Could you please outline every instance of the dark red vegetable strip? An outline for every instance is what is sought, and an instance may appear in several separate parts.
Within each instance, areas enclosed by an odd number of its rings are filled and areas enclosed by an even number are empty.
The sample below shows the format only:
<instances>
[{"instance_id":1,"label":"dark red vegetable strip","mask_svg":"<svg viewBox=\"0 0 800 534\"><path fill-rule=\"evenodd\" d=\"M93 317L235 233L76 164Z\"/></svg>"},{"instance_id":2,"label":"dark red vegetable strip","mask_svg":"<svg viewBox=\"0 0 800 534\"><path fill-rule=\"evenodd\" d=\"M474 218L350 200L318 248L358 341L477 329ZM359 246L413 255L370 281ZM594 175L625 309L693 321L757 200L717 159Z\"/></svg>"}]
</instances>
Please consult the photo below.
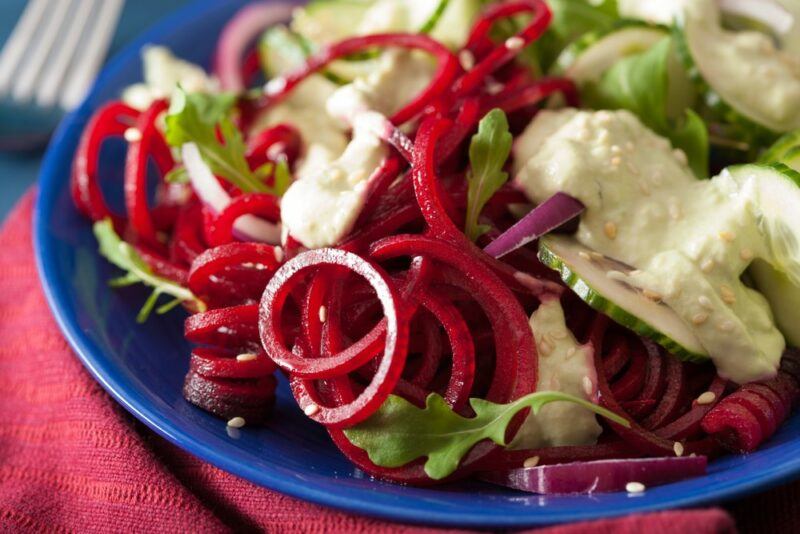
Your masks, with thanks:
<instances>
[{"instance_id":1,"label":"dark red vegetable strip","mask_svg":"<svg viewBox=\"0 0 800 534\"><path fill-rule=\"evenodd\" d=\"M249 351L260 351L261 347L258 331L258 305L252 304L218 309L192 315L185 320L184 327L184 334L187 340L193 343Z\"/></svg>"},{"instance_id":2,"label":"dark red vegetable strip","mask_svg":"<svg viewBox=\"0 0 800 534\"><path fill-rule=\"evenodd\" d=\"M681 406L681 402L684 398L686 394L686 386L685 371L683 365L673 356L670 355L665 357L666 375L666 387L655 410L640 424L645 428L650 430L661 427L669 421L673 420ZM653 343L648 340L647 343Z\"/></svg>"},{"instance_id":3,"label":"dark red vegetable strip","mask_svg":"<svg viewBox=\"0 0 800 534\"><path fill-rule=\"evenodd\" d=\"M234 197L231 201L213 220L209 226L206 233L209 243L212 247L234 242L234 225L237 219L243 215L254 215L275 223L280 221L280 208L278 198L272 195L263 193L250 193Z\"/></svg>"},{"instance_id":4,"label":"dark red vegetable strip","mask_svg":"<svg viewBox=\"0 0 800 534\"><path fill-rule=\"evenodd\" d=\"M270 375L276 370L276 366L263 352L238 354L223 349L203 348L194 348L190 360L190 371L208 378L245 379L251 379L262 378ZM237 359L237 356L245 356L245 360Z\"/></svg>"},{"instance_id":5,"label":"dark red vegetable strip","mask_svg":"<svg viewBox=\"0 0 800 534\"><path fill-rule=\"evenodd\" d=\"M727 381L717 376L708 387L708 391L714 394L714 399L710 402L706 404L698 404L696 399L693 401L691 409L686 413L668 424L656 430L655 433L660 436L672 440L680 440L688 438L697 433L700 429L701 419L721 400L724 393Z\"/></svg>"},{"instance_id":6,"label":"dark red vegetable strip","mask_svg":"<svg viewBox=\"0 0 800 534\"><path fill-rule=\"evenodd\" d=\"M263 130L248 139L246 156L249 166L255 169L270 161L277 162L280 158L285 157L290 166L296 160L300 153L302 142L300 134L295 127L287 124L279 124Z\"/></svg>"},{"instance_id":7,"label":"dark red vegetable strip","mask_svg":"<svg viewBox=\"0 0 800 534\"><path fill-rule=\"evenodd\" d=\"M719 404L704 417L701 424L704 431L709 434L724 448L730 451L745 453L754 451L761 443L765 437L758 420L749 409L739 404L726 402Z\"/></svg>"}]
</instances>

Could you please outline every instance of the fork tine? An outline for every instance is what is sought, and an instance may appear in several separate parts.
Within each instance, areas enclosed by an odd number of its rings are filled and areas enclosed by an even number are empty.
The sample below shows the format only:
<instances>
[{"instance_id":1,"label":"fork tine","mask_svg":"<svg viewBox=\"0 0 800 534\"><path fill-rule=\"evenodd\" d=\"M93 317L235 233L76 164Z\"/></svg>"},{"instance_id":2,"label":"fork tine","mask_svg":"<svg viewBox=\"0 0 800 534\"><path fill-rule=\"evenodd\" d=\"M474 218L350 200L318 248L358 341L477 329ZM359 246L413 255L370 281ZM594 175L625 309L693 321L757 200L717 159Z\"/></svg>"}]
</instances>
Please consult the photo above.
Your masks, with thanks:
<instances>
[{"instance_id":1,"label":"fork tine","mask_svg":"<svg viewBox=\"0 0 800 534\"><path fill-rule=\"evenodd\" d=\"M0 53L0 95L4 95L11 85L12 76L17 69L20 61L33 37L48 5L47 0L31 0L28 4Z\"/></svg>"},{"instance_id":2,"label":"fork tine","mask_svg":"<svg viewBox=\"0 0 800 534\"><path fill-rule=\"evenodd\" d=\"M86 37L83 41L83 47L78 53L81 60L68 75L61 97L60 104L65 109L71 109L80 103L94 79L108 49L124 4L124 0L104 0L92 27L88 29Z\"/></svg>"},{"instance_id":3,"label":"fork tine","mask_svg":"<svg viewBox=\"0 0 800 534\"><path fill-rule=\"evenodd\" d=\"M67 30L63 41L55 52L55 55L43 73L43 77L36 91L36 99L38 104L43 107L49 107L55 105L58 99L58 94L66 72L71 63L79 46L82 35L90 16L95 0L78 0L72 15L72 23Z\"/></svg>"},{"instance_id":4,"label":"fork tine","mask_svg":"<svg viewBox=\"0 0 800 534\"><path fill-rule=\"evenodd\" d=\"M35 85L47 61L48 57L60 34L60 30L66 19L66 15L71 4L71 0L63 0L49 4L52 10L48 10L39 37L32 43L30 55L26 58L12 87L12 97L19 101L26 101L32 96Z\"/></svg>"}]
</instances>

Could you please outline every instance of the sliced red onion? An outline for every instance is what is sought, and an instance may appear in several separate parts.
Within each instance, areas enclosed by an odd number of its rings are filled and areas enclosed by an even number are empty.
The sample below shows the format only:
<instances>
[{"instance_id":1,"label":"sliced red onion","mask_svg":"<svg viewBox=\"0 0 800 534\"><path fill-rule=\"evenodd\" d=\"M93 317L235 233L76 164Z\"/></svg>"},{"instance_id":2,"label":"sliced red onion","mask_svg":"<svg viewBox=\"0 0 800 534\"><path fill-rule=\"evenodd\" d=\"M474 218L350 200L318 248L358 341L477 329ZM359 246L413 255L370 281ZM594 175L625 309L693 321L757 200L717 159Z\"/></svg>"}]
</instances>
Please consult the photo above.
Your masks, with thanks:
<instances>
[{"instance_id":1,"label":"sliced red onion","mask_svg":"<svg viewBox=\"0 0 800 534\"><path fill-rule=\"evenodd\" d=\"M214 71L220 81L223 90L240 92L246 89L242 75L242 61L248 46L269 26L289 19L295 6L291 3L281 2L261 2L248 5L235 14L233 18L227 23L220 36L214 59Z\"/></svg>"},{"instance_id":2,"label":"sliced red onion","mask_svg":"<svg viewBox=\"0 0 800 534\"><path fill-rule=\"evenodd\" d=\"M231 200L228 194L203 160L196 144L192 143L185 143L181 148L183 163L189 176L193 189L202 202L215 213L219 213L227 207ZM236 220L233 229L234 236L243 241L254 241L275 244L280 244L281 234L280 226L253 215L243 215Z\"/></svg>"},{"instance_id":3,"label":"sliced red onion","mask_svg":"<svg viewBox=\"0 0 800 534\"><path fill-rule=\"evenodd\" d=\"M664 484L706 474L707 460L705 456L676 457L630 459L614 459L539 466L483 473L480 478L492 483L531 493L544 494L578 494L622 491L639 492L648 487Z\"/></svg>"},{"instance_id":4,"label":"sliced red onion","mask_svg":"<svg viewBox=\"0 0 800 534\"><path fill-rule=\"evenodd\" d=\"M720 9L726 13L754 20L769 26L776 35L781 36L785 35L790 31L794 24L794 17L782 4L775 0L717 0Z\"/></svg>"},{"instance_id":5,"label":"sliced red onion","mask_svg":"<svg viewBox=\"0 0 800 534\"><path fill-rule=\"evenodd\" d=\"M485 247L484 251L495 258L499 258L556 229L575 218L585 210L585 206L578 200L560 191L535 208L529 213Z\"/></svg>"}]
</instances>

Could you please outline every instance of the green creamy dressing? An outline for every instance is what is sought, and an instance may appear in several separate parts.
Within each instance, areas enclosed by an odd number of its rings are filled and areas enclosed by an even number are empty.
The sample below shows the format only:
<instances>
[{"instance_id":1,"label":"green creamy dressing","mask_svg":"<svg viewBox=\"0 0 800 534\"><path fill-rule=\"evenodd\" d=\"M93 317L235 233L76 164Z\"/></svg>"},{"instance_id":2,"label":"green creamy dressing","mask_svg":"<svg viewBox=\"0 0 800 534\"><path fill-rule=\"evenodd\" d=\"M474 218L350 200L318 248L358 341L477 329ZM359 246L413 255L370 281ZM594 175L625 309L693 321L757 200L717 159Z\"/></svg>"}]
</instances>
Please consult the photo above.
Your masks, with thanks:
<instances>
[{"instance_id":1,"label":"green creamy dressing","mask_svg":"<svg viewBox=\"0 0 800 534\"><path fill-rule=\"evenodd\" d=\"M530 326L537 342L538 360L537 391L559 391L592 401L596 382L592 348L578 343L566 325L563 310L557 298L543 301L530 318ZM595 443L602 430L593 412L579 405L568 402L556 402L545 406L536 414L530 413L509 446L514 449L530 449L553 446L584 445Z\"/></svg>"},{"instance_id":2,"label":"green creamy dressing","mask_svg":"<svg viewBox=\"0 0 800 534\"><path fill-rule=\"evenodd\" d=\"M741 383L769 376L775 373L786 341L776 327L766 298L741 282L741 277L754 258L773 259L759 229L754 207L758 194L726 173L709 180L695 180L682 151L673 150L669 142L646 128L630 111L582 111L566 109L540 112L517 141L514 149L516 181L534 202L540 203L559 191L567 193L582 201L586 207L575 238L583 245L636 268L628 275L612 271L608 277L638 288L672 308L703 345L722 376Z\"/></svg>"}]
</instances>

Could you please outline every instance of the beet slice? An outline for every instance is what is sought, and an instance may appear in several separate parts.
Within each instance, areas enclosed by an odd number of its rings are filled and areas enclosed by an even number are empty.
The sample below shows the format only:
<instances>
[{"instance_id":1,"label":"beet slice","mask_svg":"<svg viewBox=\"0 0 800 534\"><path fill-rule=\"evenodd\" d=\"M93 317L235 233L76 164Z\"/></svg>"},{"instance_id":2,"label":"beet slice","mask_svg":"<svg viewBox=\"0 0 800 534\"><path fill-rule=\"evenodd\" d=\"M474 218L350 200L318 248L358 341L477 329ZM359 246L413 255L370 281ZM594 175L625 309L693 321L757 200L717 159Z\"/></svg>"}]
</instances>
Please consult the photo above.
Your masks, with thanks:
<instances>
[{"instance_id":1,"label":"beet slice","mask_svg":"<svg viewBox=\"0 0 800 534\"><path fill-rule=\"evenodd\" d=\"M733 452L747 453L755 450L763 440L764 436L759 422L749 409L739 404L721 402L706 415L701 423L703 430L713 437L723 448Z\"/></svg>"},{"instance_id":2,"label":"beet slice","mask_svg":"<svg viewBox=\"0 0 800 534\"><path fill-rule=\"evenodd\" d=\"M238 359L236 352L207 348L196 348L192 353L190 361L190 371L206 378L249 379L263 378L272 374L278 367L262 352L258 353L247 353L243 354L247 359Z\"/></svg>"}]
</instances>

